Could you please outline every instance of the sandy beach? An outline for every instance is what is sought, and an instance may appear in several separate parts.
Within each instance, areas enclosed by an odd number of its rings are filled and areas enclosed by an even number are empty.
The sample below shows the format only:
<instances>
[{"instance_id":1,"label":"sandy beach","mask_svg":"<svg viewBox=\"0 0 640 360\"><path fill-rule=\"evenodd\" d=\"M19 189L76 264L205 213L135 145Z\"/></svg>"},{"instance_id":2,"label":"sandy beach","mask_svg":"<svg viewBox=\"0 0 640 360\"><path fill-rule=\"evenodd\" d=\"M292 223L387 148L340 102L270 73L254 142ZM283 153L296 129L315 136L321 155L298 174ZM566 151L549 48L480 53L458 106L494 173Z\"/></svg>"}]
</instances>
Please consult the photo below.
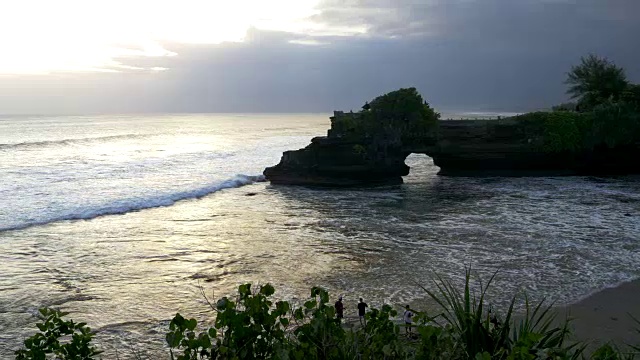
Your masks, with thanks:
<instances>
[{"instance_id":1,"label":"sandy beach","mask_svg":"<svg viewBox=\"0 0 640 360\"><path fill-rule=\"evenodd\" d=\"M574 304L556 308L558 324L566 318L571 319L570 326L573 340L588 343L587 351L593 350L603 344L612 343L623 349L628 345L640 346L640 324L635 322L631 315L640 321L640 279L624 283L617 286L597 292ZM345 328L356 328L360 326L358 316L345 316Z\"/></svg>"},{"instance_id":2,"label":"sandy beach","mask_svg":"<svg viewBox=\"0 0 640 360\"><path fill-rule=\"evenodd\" d=\"M640 280L630 281L615 287L605 289L590 296L577 303L565 307L559 308L558 312L561 318L568 317L574 319L570 324L576 340L592 342L592 346L599 345L609 342L622 346L625 344L640 345L640 333L635 329L640 329L640 324L636 323L630 315L640 320Z\"/></svg>"}]
</instances>

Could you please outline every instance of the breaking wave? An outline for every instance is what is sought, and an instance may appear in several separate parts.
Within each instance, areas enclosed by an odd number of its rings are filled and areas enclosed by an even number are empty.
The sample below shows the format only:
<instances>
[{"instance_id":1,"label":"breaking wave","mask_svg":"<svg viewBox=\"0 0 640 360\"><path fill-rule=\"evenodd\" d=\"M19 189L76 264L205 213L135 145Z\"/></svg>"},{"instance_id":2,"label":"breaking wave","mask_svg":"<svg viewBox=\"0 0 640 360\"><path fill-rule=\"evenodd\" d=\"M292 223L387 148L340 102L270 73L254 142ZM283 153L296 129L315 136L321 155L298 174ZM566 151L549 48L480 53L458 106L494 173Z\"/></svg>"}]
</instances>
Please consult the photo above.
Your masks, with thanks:
<instances>
[{"instance_id":1,"label":"breaking wave","mask_svg":"<svg viewBox=\"0 0 640 360\"><path fill-rule=\"evenodd\" d=\"M153 208L170 206L179 201L184 200L200 198L224 189L236 188L255 183L265 181L265 177L262 175L253 176L240 174L221 182L215 183L195 189L178 192L140 199L135 198L119 200L100 206L94 206L86 208L80 208L58 214L42 219L32 219L23 223L0 227L0 232L4 231L17 230L23 229L34 226L44 225L55 222L73 220L86 220L96 218L101 216L123 214L136 211Z\"/></svg>"},{"instance_id":2,"label":"breaking wave","mask_svg":"<svg viewBox=\"0 0 640 360\"><path fill-rule=\"evenodd\" d=\"M15 149L32 148L46 146L56 146L67 145L82 144L94 142L104 142L114 140L123 140L141 138L145 138L159 135L153 134L124 134L122 135L100 136L96 137L74 138L55 140L48 140L31 142L9 143L0 144L0 150L8 150Z\"/></svg>"}]
</instances>

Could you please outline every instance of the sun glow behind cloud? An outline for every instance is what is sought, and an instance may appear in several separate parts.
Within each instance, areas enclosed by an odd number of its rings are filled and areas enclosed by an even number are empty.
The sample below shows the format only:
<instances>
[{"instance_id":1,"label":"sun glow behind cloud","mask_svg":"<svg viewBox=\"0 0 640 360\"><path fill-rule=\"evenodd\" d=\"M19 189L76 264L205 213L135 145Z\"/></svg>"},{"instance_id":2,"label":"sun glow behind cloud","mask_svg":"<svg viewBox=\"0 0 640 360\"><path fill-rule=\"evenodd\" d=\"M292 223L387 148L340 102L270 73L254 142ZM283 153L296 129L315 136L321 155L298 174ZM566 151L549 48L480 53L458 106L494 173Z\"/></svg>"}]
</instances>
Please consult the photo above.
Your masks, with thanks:
<instances>
[{"instance_id":1,"label":"sun glow behind cloud","mask_svg":"<svg viewBox=\"0 0 640 360\"><path fill-rule=\"evenodd\" d=\"M309 22L308 18L316 13L317 0L81 0L20 0L3 2L0 6L0 74L43 74L56 72L99 71L107 72L131 70L162 71L167 69L157 66L147 68L136 65L136 58L158 58L180 55L167 49L166 43L211 44L242 41L249 28L284 31L296 33L323 33L320 25Z\"/></svg>"}]
</instances>

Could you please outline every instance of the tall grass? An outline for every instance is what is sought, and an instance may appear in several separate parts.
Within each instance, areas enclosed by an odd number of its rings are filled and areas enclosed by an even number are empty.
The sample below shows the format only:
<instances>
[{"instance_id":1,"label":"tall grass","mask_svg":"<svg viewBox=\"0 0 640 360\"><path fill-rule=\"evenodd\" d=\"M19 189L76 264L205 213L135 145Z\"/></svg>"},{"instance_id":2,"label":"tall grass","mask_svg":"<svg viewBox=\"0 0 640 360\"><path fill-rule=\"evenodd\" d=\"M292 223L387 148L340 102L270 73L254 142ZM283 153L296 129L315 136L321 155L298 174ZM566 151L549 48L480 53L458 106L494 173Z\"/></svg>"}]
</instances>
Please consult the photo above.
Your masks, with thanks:
<instances>
[{"instance_id":1,"label":"tall grass","mask_svg":"<svg viewBox=\"0 0 640 360\"><path fill-rule=\"evenodd\" d=\"M450 327L451 335L457 340L453 343L458 347L457 352L462 353L469 359L483 358L500 359L520 358L525 359L543 358L559 356L564 359L577 359L582 357L585 347L576 343L567 346L569 332L569 320L565 319L560 326L554 325L558 323L556 316L552 311L552 304L547 305L544 300L533 306L525 294L525 312L518 320L514 319L514 307L518 295L513 296L505 316L501 319L486 308L486 294L497 273L493 274L486 284L480 284L479 296L472 292L470 284L471 269L467 268L465 275L465 286L462 292L449 281L438 275L434 282L435 292L421 285L422 289L442 308L442 316Z\"/></svg>"}]
</instances>

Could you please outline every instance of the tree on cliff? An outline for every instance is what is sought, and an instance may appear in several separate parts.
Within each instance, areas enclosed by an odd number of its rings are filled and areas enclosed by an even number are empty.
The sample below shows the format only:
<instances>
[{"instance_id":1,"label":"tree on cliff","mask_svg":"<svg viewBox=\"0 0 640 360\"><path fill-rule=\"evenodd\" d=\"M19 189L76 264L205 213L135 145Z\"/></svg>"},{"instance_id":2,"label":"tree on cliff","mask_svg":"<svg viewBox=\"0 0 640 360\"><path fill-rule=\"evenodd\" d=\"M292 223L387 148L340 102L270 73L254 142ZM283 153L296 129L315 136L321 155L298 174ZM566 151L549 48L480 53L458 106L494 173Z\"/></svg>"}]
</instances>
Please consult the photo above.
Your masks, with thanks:
<instances>
[{"instance_id":1,"label":"tree on cliff","mask_svg":"<svg viewBox=\"0 0 640 360\"><path fill-rule=\"evenodd\" d=\"M574 102L565 102L567 103L562 103L558 105L552 106L552 111L577 111L577 108L578 104Z\"/></svg>"},{"instance_id":2,"label":"tree on cliff","mask_svg":"<svg viewBox=\"0 0 640 360\"><path fill-rule=\"evenodd\" d=\"M635 105L640 107L640 85L638 84L629 84L627 88L623 93L622 96L622 100L628 103L635 104Z\"/></svg>"},{"instance_id":3,"label":"tree on cliff","mask_svg":"<svg viewBox=\"0 0 640 360\"><path fill-rule=\"evenodd\" d=\"M592 54L588 56L581 58L581 64L572 67L565 82L570 86L567 93L572 95L572 99L577 99L581 111L589 110L598 105L610 101L618 102L629 85L623 68L617 66L606 58L601 58Z\"/></svg>"},{"instance_id":4,"label":"tree on cliff","mask_svg":"<svg viewBox=\"0 0 640 360\"><path fill-rule=\"evenodd\" d=\"M431 108L428 103L423 100L417 89L413 88L402 88L377 97L369 103L370 109L379 120L388 121L399 123L410 122L416 120L426 127L431 126L435 124L440 115ZM412 117L418 115L421 119L413 119Z\"/></svg>"}]
</instances>

